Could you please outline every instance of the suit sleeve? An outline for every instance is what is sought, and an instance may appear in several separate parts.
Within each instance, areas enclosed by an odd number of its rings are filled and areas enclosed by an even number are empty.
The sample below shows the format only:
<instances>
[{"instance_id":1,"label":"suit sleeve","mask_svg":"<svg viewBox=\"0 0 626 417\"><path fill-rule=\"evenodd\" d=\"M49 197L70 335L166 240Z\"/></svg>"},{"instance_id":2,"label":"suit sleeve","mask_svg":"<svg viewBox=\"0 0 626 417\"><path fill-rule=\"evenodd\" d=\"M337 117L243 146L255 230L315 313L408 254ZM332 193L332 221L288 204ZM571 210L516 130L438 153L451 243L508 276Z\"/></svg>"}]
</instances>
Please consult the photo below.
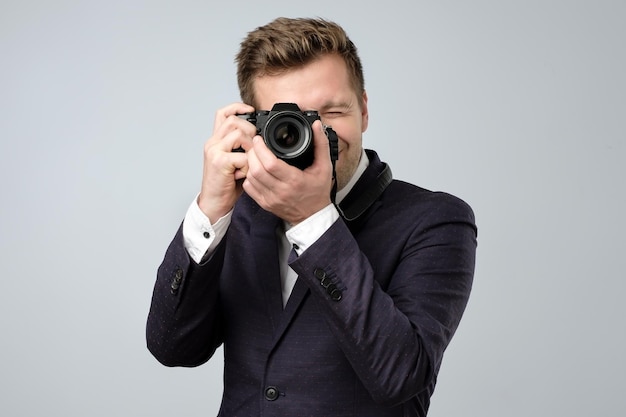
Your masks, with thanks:
<instances>
[{"instance_id":1,"label":"suit sleeve","mask_svg":"<svg viewBox=\"0 0 626 417\"><path fill-rule=\"evenodd\" d=\"M472 211L464 202L450 196L443 203L420 218L411 217L411 209L391 221L385 221L386 229L381 232L374 267L363 252L343 221L339 220L313 245L290 265L308 285L321 308L323 315L342 350L362 382L376 402L391 406L405 401L433 385L445 350L458 325L469 298L473 278L476 246L476 230ZM394 264L387 276L381 276L379 265Z\"/></svg>"},{"instance_id":2,"label":"suit sleeve","mask_svg":"<svg viewBox=\"0 0 626 417\"><path fill-rule=\"evenodd\" d=\"M210 260L200 265L193 261L185 248L183 234L181 226L167 249L164 259L158 270L146 327L146 338L148 349L158 361L167 366L197 366L207 361L222 342L221 318L219 304L219 276L223 262L224 240L220 243Z\"/></svg>"}]
</instances>

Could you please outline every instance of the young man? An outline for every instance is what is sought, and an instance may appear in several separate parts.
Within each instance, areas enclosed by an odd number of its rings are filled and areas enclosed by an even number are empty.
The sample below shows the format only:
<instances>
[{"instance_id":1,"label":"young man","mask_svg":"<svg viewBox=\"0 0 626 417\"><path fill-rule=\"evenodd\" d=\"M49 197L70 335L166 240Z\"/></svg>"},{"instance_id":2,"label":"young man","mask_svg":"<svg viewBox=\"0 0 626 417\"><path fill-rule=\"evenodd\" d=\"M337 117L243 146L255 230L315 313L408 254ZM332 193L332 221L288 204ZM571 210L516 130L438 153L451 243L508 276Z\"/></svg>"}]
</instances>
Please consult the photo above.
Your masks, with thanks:
<instances>
[{"instance_id":1,"label":"young man","mask_svg":"<svg viewBox=\"0 0 626 417\"><path fill-rule=\"evenodd\" d=\"M361 64L355 47L341 27L323 19L278 19L247 34L237 57L239 86L243 103L233 103L217 111L213 134L204 148L204 171L200 193L189 209L159 268L147 325L147 342L151 353L167 366L197 366L208 360L219 345L224 345L224 392L219 416L426 416L444 351L457 328L469 297L473 276L477 232L471 208L458 198L391 179L390 169L373 151L362 148L362 134L368 126L368 105ZM257 133L258 121L240 115L273 108L276 103L295 103L306 115L315 110L321 120L312 121L313 162L296 168ZM330 132L322 126L331 126L338 138L338 158L335 167L330 157Z\"/></svg>"}]
</instances>

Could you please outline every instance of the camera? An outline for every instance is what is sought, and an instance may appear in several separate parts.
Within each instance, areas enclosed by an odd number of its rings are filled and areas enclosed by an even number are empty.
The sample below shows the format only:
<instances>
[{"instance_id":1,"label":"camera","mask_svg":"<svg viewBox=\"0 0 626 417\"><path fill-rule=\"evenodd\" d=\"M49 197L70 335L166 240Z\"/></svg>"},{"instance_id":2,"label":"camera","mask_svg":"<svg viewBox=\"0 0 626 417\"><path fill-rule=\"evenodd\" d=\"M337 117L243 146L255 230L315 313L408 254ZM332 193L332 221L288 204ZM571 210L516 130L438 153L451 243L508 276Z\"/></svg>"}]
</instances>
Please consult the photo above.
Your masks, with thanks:
<instances>
[{"instance_id":1,"label":"camera","mask_svg":"<svg viewBox=\"0 0 626 417\"><path fill-rule=\"evenodd\" d=\"M257 132L264 140L268 148L279 158L291 165L304 170L313 163L314 154L312 125L314 121L320 119L318 112L313 110L303 111L294 103L276 103L270 111L263 110L250 113L238 114L237 116L248 121L256 126ZM333 130L326 127L326 134L331 142L331 158L337 159L337 137Z\"/></svg>"}]
</instances>

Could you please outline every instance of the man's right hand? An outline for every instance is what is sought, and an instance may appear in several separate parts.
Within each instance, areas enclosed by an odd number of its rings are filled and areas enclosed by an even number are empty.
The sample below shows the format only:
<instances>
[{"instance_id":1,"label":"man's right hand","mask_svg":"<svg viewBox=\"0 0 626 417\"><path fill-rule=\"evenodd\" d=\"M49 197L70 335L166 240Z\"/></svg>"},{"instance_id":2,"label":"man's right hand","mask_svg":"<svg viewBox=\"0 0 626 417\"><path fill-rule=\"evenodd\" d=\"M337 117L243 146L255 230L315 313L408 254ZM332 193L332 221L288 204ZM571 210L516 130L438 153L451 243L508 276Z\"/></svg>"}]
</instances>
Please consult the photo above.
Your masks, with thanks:
<instances>
[{"instance_id":1,"label":"man's right hand","mask_svg":"<svg viewBox=\"0 0 626 417\"><path fill-rule=\"evenodd\" d=\"M254 112L254 107L241 103L233 103L217 111L215 118L214 128L212 137L207 140L204 147L204 163L201 190L197 201L200 208L209 219L212 224L231 210L242 192L242 183L246 176L248 169L247 151L252 147L252 139L256 134L256 128L252 123L236 116L243 113ZM238 148L242 148L245 152L232 152Z\"/></svg>"}]
</instances>

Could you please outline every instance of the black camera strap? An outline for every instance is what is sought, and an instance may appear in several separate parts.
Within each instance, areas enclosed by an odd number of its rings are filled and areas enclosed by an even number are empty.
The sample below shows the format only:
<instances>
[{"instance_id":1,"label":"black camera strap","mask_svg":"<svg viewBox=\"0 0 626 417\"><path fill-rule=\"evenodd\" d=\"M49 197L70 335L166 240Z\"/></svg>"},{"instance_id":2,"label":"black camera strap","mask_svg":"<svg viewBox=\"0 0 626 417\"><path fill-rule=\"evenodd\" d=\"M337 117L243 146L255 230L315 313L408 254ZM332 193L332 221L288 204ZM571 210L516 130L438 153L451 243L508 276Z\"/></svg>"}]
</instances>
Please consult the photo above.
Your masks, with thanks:
<instances>
[{"instance_id":1,"label":"black camera strap","mask_svg":"<svg viewBox=\"0 0 626 417\"><path fill-rule=\"evenodd\" d=\"M356 199L345 207L343 207L336 203L337 182L336 173L336 162L338 159L338 138L335 131L330 126L325 126L325 131L329 141L330 147L330 155L332 166L332 173L333 185L331 191L331 200L340 214L345 220L350 222L355 220L360 216L373 204L392 181L393 176L389 165L385 164L383 169L376 178L375 182Z\"/></svg>"},{"instance_id":2,"label":"black camera strap","mask_svg":"<svg viewBox=\"0 0 626 417\"><path fill-rule=\"evenodd\" d=\"M339 204L335 204L340 214L345 220L350 222L355 220L361 216L378 198L392 181L393 176L389 165L385 164L383 170L378 175L374 183L360 194L355 200L350 202L347 206L343 207Z\"/></svg>"},{"instance_id":3,"label":"black camera strap","mask_svg":"<svg viewBox=\"0 0 626 417\"><path fill-rule=\"evenodd\" d=\"M331 200L333 204L335 204L337 188L336 167L336 162L339 158L338 143L338 138L336 132L329 126L324 125L324 130L329 142L331 165L332 163L332 181L333 183L331 191Z\"/></svg>"}]
</instances>

